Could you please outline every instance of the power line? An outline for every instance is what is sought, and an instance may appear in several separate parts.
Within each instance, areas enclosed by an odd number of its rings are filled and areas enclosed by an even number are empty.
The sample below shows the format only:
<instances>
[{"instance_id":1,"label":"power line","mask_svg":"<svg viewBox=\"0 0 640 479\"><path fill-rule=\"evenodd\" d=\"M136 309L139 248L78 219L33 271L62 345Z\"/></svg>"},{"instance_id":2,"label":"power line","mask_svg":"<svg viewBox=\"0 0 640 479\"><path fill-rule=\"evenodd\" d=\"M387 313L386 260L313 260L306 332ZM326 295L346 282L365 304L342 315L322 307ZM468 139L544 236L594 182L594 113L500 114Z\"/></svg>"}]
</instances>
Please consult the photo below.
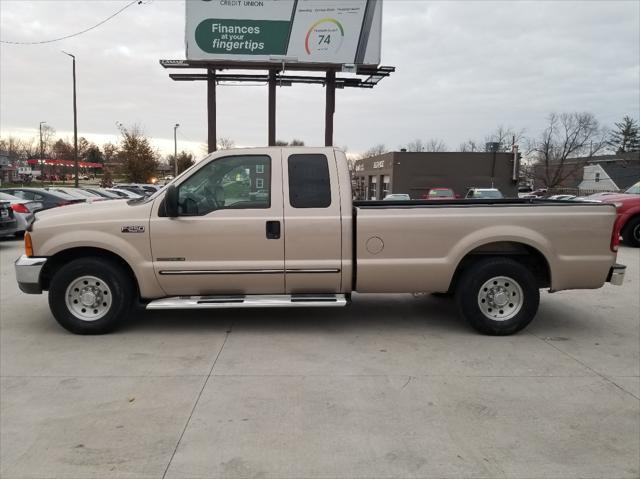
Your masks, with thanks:
<instances>
[{"instance_id":1,"label":"power line","mask_svg":"<svg viewBox=\"0 0 640 479\"><path fill-rule=\"evenodd\" d=\"M61 37L48 40L38 41L23 42L17 41L12 41L0 40L0 43L18 45L31 45L44 44L51 43L78 36L85 33L90 31L102 25L121 13L128 8L135 4L139 4L147 3L142 0L133 0L122 8L103 20L96 24L88 28L78 32Z\"/></svg>"}]
</instances>

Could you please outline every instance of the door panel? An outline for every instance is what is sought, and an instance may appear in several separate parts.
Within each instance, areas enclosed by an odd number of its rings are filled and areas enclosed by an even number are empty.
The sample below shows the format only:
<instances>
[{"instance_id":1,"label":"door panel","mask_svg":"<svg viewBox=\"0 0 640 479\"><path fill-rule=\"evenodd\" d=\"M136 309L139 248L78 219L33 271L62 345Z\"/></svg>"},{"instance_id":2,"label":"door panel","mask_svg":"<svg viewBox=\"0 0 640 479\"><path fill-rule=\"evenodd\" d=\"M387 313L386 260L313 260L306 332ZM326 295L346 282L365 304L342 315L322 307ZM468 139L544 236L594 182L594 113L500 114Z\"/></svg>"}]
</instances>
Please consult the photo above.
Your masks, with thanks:
<instances>
[{"instance_id":1,"label":"door panel","mask_svg":"<svg viewBox=\"0 0 640 479\"><path fill-rule=\"evenodd\" d=\"M285 249L286 293L329 293L341 291L342 246L341 241L341 223L339 187L333 149L320 150L322 154L288 148L282 152L286 157L283 164L284 204L285 226L284 224Z\"/></svg>"},{"instance_id":2,"label":"door panel","mask_svg":"<svg viewBox=\"0 0 640 479\"><path fill-rule=\"evenodd\" d=\"M184 216L169 218L159 216L158 211L162 197L156 200L150 223L150 233L155 272L162 287L168 295L245 294L284 294L284 237L273 234L276 224L283 224L281 159L272 151L253 149L245 154L240 150L235 150L233 155L221 153L196 170L178 185L181 212Z\"/></svg>"}]
</instances>

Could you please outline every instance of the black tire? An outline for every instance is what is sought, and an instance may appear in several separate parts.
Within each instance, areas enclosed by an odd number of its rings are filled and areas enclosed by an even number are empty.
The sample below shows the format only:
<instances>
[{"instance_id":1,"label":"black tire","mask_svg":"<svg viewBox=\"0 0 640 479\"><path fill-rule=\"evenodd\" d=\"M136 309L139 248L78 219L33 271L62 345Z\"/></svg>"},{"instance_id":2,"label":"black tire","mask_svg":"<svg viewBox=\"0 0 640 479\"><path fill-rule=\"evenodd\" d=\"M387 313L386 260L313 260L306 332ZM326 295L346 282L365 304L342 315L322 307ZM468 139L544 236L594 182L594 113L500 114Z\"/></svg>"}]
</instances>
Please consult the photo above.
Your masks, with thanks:
<instances>
[{"instance_id":1,"label":"black tire","mask_svg":"<svg viewBox=\"0 0 640 479\"><path fill-rule=\"evenodd\" d=\"M66 264L59 269L51 279L48 298L51 311L59 324L70 332L86 335L93 334L103 334L113 331L117 326L120 320L125 319L129 314L133 304L135 288L131 279L121 266L109 260L95 257L78 258ZM93 287L98 290L100 294L109 293L111 299L107 300L107 294L105 294L105 302L100 305L103 315L97 319L83 319L74 314L67 302L67 289L81 277L92 277L96 279L89 287ZM93 307L87 306L88 310Z\"/></svg>"},{"instance_id":2,"label":"black tire","mask_svg":"<svg viewBox=\"0 0 640 479\"><path fill-rule=\"evenodd\" d=\"M429 294L432 296L439 299L449 299L453 297L453 293L449 292L434 292Z\"/></svg>"},{"instance_id":3,"label":"black tire","mask_svg":"<svg viewBox=\"0 0 640 479\"><path fill-rule=\"evenodd\" d=\"M640 216L636 216L630 220L624 228L622 235L624 243L629 246L636 247L640 247Z\"/></svg>"},{"instance_id":4,"label":"black tire","mask_svg":"<svg viewBox=\"0 0 640 479\"><path fill-rule=\"evenodd\" d=\"M461 276L456 288L456 301L461 316L474 328L481 333L498 336L514 334L527 326L533 319L538 310L539 300L539 288L536 279L530 270L517 261L507 258L488 258L476 261L468 266ZM481 308L481 302L487 311L486 315ZM513 304L511 297L512 293L515 298ZM494 319L487 315L495 315Z\"/></svg>"}]
</instances>

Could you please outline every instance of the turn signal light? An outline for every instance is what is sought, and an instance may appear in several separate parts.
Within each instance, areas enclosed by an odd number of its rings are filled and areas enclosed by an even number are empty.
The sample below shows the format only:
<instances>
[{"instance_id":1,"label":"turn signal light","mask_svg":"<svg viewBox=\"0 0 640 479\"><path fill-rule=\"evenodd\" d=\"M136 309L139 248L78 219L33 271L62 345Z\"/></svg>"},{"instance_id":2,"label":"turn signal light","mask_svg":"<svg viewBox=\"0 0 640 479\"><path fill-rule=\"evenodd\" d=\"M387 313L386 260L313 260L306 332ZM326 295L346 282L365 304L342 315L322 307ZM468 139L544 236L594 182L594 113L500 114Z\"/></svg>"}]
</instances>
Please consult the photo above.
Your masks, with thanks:
<instances>
[{"instance_id":1,"label":"turn signal light","mask_svg":"<svg viewBox=\"0 0 640 479\"><path fill-rule=\"evenodd\" d=\"M24 236L25 248L25 253L27 257L33 257L33 247L31 237L29 233L30 232L26 232Z\"/></svg>"}]
</instances>

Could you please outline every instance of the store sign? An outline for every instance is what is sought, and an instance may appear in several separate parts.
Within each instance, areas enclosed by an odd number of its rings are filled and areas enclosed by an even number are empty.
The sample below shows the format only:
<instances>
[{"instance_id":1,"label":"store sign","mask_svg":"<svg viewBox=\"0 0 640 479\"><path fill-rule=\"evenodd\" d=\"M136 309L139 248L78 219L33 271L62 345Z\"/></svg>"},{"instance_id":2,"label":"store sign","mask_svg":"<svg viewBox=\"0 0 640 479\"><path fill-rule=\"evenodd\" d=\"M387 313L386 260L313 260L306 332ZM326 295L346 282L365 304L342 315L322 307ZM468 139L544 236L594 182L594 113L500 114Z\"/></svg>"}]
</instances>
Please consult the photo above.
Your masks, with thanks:
<instances>
[{"instance_id":1,"label":"store sign","mask_svg":"<svg viewBox=\"0 0 640 479\"><path fill-rule=\"evenodd\" d=\"M285 62L378 65L380 61L382 0L186 0L186 56L188 60Z\"/></svg>"},{"instance_id":2,"label":"store sign","mask_svg":"<svg viewBox=\"0 0 640 479\"><path fill-rule=\"evenodd\" d=\"M380 160L378 161L374 161L373 164L373 168L376 169L384 168L385 167L385 163L384 160Z\"/></svg>"}]
</instances>

